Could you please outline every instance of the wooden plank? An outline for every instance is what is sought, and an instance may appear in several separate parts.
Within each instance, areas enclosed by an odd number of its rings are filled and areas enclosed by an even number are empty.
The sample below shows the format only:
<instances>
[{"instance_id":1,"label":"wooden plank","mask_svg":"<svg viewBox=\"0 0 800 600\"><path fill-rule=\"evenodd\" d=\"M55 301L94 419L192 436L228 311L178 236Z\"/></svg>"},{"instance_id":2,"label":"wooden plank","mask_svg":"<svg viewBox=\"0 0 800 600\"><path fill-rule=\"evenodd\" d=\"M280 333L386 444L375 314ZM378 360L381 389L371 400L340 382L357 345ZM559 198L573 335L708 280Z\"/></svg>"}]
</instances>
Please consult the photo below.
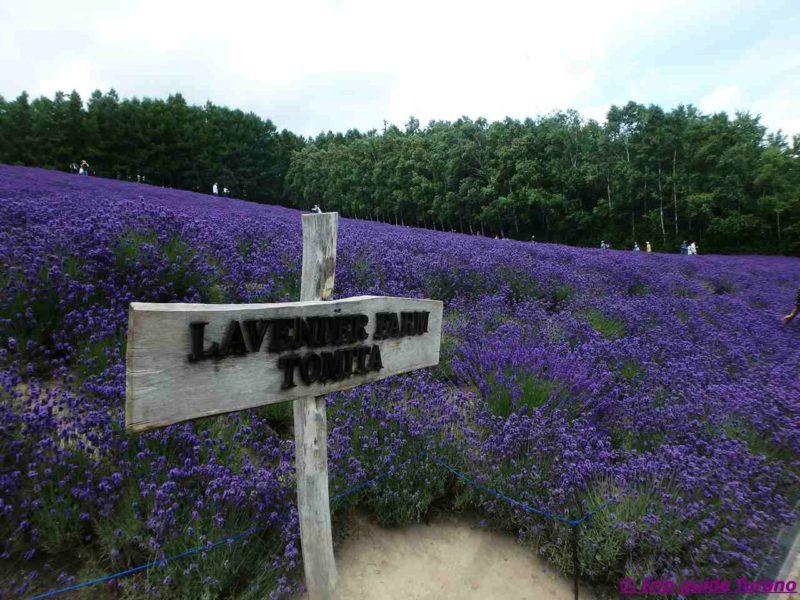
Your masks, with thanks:
<instances>
[{"instance_id":1,"label":"wooden plank","mask_svg":"<svg viewBox=\"0 0 800 600\"><path fill-rule=\"evenodd\" d=\"M338 213L302 214L303 238L303 254L300 301L331 300L333 291L336 255L336 247L338 228Z\"/></svg>"},{"instance_id":2,"label":"wooden plank","mask_svg":"<svg viewBox=\"0 0 800 600\"><path fill-rule=\"evenodd\" d=\"M311 600L334 598L338 576L333 553L327 458L327 426L324 396L300 398L294 402L294 417L296 464L296 481L301 543L306 586Z\"/></svg>"},{"instance_id":3,"label":"wooden plank","mask_svg":"<svg viewBox=\"0 0 800 600\"><path fill-rule=\"evenodd\" d=\"M187 420L346 389L393 375L438 364L443 303L432 300L363 296L327 302L315 301L275 304L250 304L240 305L132 303L129 312L126 375L126 427L133 431L143 431ZM360 314L367 316L366 332L368 337L360 344L311 348L304 346L295 351L269 352L271 324L267 329L259 351L236 356L189 362L192 341L190 323L205 322L204 330L205 348L223 340L233 320L243 328L245 321L318 317L337 317ZM384 368L335 381L304 384L295 369L296 388L282 389L283 371L278 365L279 359L294 354L330 352L359 345L379 347ZM427 334L374 340L377 313L399 314L403 312L428 312ZM245 330L246 349L253 350L251 342Z\"/></svg>"},{"instance_id":4,"label":"wooden plank","mask_svg":"<svg viewBox=\"0 0 800 600\"><path fill-rule=\"evenodd\" d=\"M335 597L338 577L333 551L327 459L327 426L324 396L308 396L296 400L293 407L294 417L296 461L296 478L301 544L306 585L310 600L330 600ZM335 268L338 217L336 213L303 215L303 258L300 301L330 300L332 296Z\"/></svg>"}]
</instances>

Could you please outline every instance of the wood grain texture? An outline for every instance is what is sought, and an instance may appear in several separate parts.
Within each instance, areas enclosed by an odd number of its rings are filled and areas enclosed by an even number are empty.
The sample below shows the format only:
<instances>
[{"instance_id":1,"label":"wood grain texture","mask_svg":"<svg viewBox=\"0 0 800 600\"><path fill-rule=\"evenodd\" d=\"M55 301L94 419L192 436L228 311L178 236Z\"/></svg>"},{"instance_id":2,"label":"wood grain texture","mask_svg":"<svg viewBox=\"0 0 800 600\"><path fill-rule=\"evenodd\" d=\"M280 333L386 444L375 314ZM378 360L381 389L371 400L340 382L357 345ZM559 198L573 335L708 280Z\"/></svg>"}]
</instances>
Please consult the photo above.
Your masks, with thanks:
<instances>
[{"instance_id":1,"label":"wood grain texture","mask_svg":"<svg viewBox=\"0 0 800 600\"><path fill-rule=\"evenodd\" d=\"M306 584L310 600L331 600L336 597L338 575L333 552L327 459L327 422L324 396L309 396L297 399L293 407L296 459L296 478L301 544ZM303 215L303 258L300 301L330 300L333 292L338 222L338 213Z\"/></svg>"},{"instance_id":2,"label":"wood grain texture","mask_svg":"<svg viewBox=\"0 0 800 600\"><path fill-rule=\"evenodd\" d=\"M329 494L329 484L327 460L327 429L325 400L323 396L300 398L293 403L294 415L296 466L296 481L301 542L306 586L311 600L328 600L335 597L338 576L333 552Z\"/></svg>"},{"instance_id":3,"label":"wood grain texture","mask_svg":"<svg viewBox=\"0 0 800 600\"><path fill-rule=\"evenodd\" d=\"M274 304L245 304L237 305L132 303L129 310L126 368L126 427L132 431L143 431L187 420L342 390L397 374L438 364L441 334L442 302L431 300L363 296L327 302L315 301ZM187 359L191 347L190 322L207 322L205 333L207 342L221 340L231 320L267 319L318 316L341 316L365 313L369 319L366 329L368 337L363 344L380 346L384 367L381 371L358 375L337 382L302 384L288 390L281 390L282 373L277 360L290 352L268 353L266 338L258 352L192 363ZM376 312L429 311L428 333L422 335L373 341ZM301 354L310 349L303 347L297 351ZM331 350L333 346L312 351Z\"/></svg>"},{"instance_id":4,"label":"wood grain texture","mask_svg":"<svg viewBox=\"0 0 800 600\"><path fill-rule=\"evenodd\" d=\"M303 240L303 256L300 301L328 300L332 298L334 282L338 225L338 213L302 214Z\"/></svg>"}]
</instances>

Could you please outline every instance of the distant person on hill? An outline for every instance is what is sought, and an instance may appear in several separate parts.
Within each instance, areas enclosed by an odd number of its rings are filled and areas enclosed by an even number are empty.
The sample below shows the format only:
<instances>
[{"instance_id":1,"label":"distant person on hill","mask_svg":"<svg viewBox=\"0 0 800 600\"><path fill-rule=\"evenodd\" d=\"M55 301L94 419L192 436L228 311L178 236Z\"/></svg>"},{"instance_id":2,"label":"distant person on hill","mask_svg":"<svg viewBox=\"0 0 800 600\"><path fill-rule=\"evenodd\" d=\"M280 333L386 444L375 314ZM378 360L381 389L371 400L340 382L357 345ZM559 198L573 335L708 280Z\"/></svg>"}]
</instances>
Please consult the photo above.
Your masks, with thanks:
<instances>
[{"instance_id":1,"label":"distant person on hill","mask_svg":"<svg viewBox=\"0 0 800 600\"><path fill-rule=\"evenodd\" d=\"M632 251L637 252L641 251L640 250L639 246L637 241L634 241L634 245L633 246Z\"/></svg>"},{"instance_id":2,"label":"distant person on hill","mask_svg":"<svg viewBox=\"0 0 800 600\"><path fill-rule=\"evenodd\" d=\"M82 160L80 164L79 173L84 176L88 176L89 174L89 166L90 166L87 161L83 160Z\"/></svg>"},{"instance_id":3,"label":"distant person on hill","mask_svg":"<svg viewBox=\"0 0 800 600\"><path fill-rule=\"evenodd\" d=\"M605 249L607 248L605 240L601 240L600 247L600 249Z\"/></svg>"},{"instance_id":4,"label":"distant person on hill","mask_svg":"<svg viewBox=\"0 0 800 600\"><path fill-rule=\"evenodd\" d=\"M230 196L230 193L228 188L227 187L223 187L223 196L228 197Z\"/></svg>"},{"instance_id":5,"label":"distant person on hill","mask_svg":"<svg viewBox=\"0 0 800 600\"><path fill-rule=\"evenodd\" d=\"M531 238L530 242L531 241L533 244L535 241L535 235L532 235Z\"/></svg>"},{"instance_id":6,"label":"distant person on hill","mask_svg":"<svg viewBox=\"0 0 800 600\"><path fill-rule=\"evenodd\" d=\"M697 253L697 246L695 242L693 241L688 245L687 252L690 255L696 255Z\"/></svg>"},{"instance_id":7,"label":"distant person on hill","mask_svg":"<svg viewBox=\"0 0 800 600\"><path fill-rule=\"evenodd\" d=\"M322 212L322 211L319 206L315 204L312 208L311 211L312 213L317 214L321 214Z\"/></svg>"},{"instance_id":8,"label":"distant person on hill","mask_svg":"<svg viewBox=\"0 0 800 600\"><path fill-rule=\"evenodd\" d=\"M795 299L795 305L790 313L783 317L783 324L786 325L791 322L800 311L800 289L798 289Z\"/></svg>"},{"instance_id":9,"label":"distant person on hill","mask_svg":"<svg viewBox=\"0 0 800 600\"><path fill-rule=\"evenodd\" d=\"M76 174L78 174L79 171L78 164L74 162L72 162L69 168L71 173Z\"/></svg>"},{"instance_id":10,"label":"distant person on hill","mask_svg":"<svg viewBox=\"0 0 800 600\"><path fill-rule=\"evenodd\" d=\"M646 251L647 253L651 253L652 251L651 245L649 241L646 241Z\"/></svg>"},{"instance_id":11,"label":"distant person on hill","mask_svg":"<svg viewBox=\"0 0 800 600\"><path fill-rule=\"evenodd\" d=\"M218 193L219 191L217 182L214 182L212 186L212 191L213 195L218 195Z\"/></svg>"}]
</instances>

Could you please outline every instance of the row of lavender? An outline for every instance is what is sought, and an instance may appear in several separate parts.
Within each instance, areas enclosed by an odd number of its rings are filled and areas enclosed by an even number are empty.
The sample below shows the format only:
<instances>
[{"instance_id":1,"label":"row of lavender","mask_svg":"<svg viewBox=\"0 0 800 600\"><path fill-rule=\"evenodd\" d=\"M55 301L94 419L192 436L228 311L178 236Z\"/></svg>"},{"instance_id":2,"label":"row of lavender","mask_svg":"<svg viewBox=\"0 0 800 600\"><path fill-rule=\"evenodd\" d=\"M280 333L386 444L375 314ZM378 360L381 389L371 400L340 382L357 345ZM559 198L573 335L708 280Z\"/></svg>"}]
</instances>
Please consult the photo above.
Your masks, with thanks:
<instances>
[{"instance_id":1,"label":"row of lavender","mask_svg":"<svg viewBox=\"0 0 800 600\"><path fill-rule=\"evenodd\" d=\"M800 331L778 325L800 279L800 260L783 258L663 256L528 244L342 220L335 295L376 294L440 298L446 303L443 365L432 372L399 378L330 397L332 492L413 460L416 464L335 505L336 515L355 502L368 506L383 523L405 523L419 518L434 501L475 508L536 546L567 573L571 567L568 532L561 523L530 514L459 485L429 458L440 456L486 486L563 516L587 512L611 502L582 532L581 575L599 584L614 584L623 576L754 576L769 558L776 529L793 518L800 470ZM297 212L188 193L20 168L0 167L0 490L1 587L16 595L154 560L256 525L265 529L243 541L114 583L134 596L198 597L200 588L243 598L289 593L297 582L298 534L293 482L293 448L281 406L131 436L124 432L124 343L129 301L286 301L298 298L301 234Z\"/></svg>"}]
</instances>

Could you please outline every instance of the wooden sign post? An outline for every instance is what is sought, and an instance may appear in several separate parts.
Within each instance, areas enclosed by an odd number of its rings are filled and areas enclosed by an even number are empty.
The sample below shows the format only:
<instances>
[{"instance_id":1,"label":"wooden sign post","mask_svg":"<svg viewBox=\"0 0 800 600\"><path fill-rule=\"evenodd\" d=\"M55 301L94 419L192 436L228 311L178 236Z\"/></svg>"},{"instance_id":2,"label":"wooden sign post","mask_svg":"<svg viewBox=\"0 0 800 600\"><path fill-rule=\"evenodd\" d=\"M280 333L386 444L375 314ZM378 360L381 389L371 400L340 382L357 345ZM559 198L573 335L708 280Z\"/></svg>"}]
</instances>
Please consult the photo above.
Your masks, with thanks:
<instances>
[{"instance_id":1,"label":"wooden sign post","mask_svg":"<svg viewBox=\"0 0 800 600\"><path fill-rule=\"evenodd\" d=\"M273 304L232 304L130 303L126 363L126 428L131 431L140 432L189 420L286 401L294 401L294 412L298 506L304 568L310 599L334 598L337 580L332 543L327 464L327 428L324 395L406 372L438 364L441 337L442 303L434 300L364 296L331 301L336 257L337 213L303 214L303 258L300 302Z\"/></svg>"}]
</instances>

